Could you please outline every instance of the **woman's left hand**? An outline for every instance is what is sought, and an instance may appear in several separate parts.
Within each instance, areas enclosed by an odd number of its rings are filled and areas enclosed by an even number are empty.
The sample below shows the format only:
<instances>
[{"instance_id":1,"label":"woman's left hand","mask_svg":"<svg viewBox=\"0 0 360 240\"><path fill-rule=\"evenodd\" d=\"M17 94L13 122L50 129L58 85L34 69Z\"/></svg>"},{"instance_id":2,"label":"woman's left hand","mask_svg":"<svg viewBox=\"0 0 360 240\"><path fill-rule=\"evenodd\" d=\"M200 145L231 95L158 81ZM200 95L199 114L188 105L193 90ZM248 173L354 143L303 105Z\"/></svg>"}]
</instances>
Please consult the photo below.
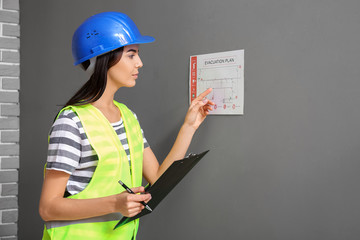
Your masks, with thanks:
<instances>
[{"instance_id":1,"label":"woman's left hand","mask_svg":"<svg viewBox=\"0 0 360 240\"><path fill-rule=\"evenodd\" d=\"M205 98L212 90L212 88L208 88L207 90L202 93L196 98L192 101L189 108L185 118L184 124L185 124L192 127L196 130L201 124L209 113L209 111L213 110L212 106L216 104L215 103Z\"/></svg>"}]
</instances>

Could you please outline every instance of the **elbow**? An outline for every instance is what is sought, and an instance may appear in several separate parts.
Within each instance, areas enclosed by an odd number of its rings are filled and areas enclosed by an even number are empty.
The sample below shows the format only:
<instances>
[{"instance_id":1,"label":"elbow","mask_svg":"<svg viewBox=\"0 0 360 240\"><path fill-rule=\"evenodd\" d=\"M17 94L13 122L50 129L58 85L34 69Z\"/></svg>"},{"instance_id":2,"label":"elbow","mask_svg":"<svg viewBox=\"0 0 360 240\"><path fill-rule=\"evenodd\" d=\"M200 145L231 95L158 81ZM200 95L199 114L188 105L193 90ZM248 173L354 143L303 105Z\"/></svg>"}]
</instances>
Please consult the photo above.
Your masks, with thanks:
<instances>
[{"instance_id":1,"label":"elbow","mask_svg":"<svg viewBox=\"0 0 360 240\"><path fill-rule=\"evenodd\" d=\"M45 209L41 207L39 207L39 214L43 221L49 221L48 211Z\"/></svg>"},{"instance_id":2,"label":"elbow","mask_svg":"<svg viewBox=\"0 0 360 240\"><path fill-rule=\"evenodd\" d=\"M51 216L51 214L49 209L50 208L43 205L45 204L40 204L39 209L39 214L43 221L45 221L45 222L53 220Z\"/></svg>"}]
</instances>

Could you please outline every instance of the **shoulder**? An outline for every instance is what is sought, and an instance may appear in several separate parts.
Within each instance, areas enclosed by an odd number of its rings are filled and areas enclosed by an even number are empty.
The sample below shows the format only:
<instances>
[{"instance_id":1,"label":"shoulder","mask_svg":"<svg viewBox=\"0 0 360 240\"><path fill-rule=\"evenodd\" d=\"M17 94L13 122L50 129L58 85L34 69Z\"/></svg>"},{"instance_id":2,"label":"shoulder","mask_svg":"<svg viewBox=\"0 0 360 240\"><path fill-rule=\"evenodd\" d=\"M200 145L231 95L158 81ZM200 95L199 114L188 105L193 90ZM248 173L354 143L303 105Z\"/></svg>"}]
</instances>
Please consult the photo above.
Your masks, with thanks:
<instances>
[{"instance_id":1,"label":"shoulder","mask_svg":"<svg viewBox=\"0 0 360 240\"><path fill-rule=\"evenodd\" d=\"M51 132L56 131L69 131L74 133L75 134L79 134L80 122L80 120L76 114L72 109L65 109L60 112L57 118L54 122L51 129Z\"/></svg>"},{"instance_id":2,"label":"shoulder","mask_svg":"<svg viewBox=\"0 0 360 240\"><path fill-rule=\"evenodd\" d=\"M138 119L136 113L134 111L130 110L131 112L138 121Z\"/></svg>"},{"instance_id":3,"label":"shoulder","mask_svg":"<svg viewBox=\"0 0 360 240\"><path fill-rule=\"evenodd\" d=\"M76 113L72 110L74 109L68 108L66 108L62 110L61 111L58 117L59 118L67 118L74 119L72 118L76 117Z\"/></svg>"},{"instance_id":4,"label":"shoulder","mask_svg":"<svg viewBox=\"0 0 360 240\"><path fill-rule=\"evenodd\" d=\"M65 109L60 112L55 122L61 122L76 123L79 119L76 113L70 108L66 109Z\"/></svg>"}]
</instances>

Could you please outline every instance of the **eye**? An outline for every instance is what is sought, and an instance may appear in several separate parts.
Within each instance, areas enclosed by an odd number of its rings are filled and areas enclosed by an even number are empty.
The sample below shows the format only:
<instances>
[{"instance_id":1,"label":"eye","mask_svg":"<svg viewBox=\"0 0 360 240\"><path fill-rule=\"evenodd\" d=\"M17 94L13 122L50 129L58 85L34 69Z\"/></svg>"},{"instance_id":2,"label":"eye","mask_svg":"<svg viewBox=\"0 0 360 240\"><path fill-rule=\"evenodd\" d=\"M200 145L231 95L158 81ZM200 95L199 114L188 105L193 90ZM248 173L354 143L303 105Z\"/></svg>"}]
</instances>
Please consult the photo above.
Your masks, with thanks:
<instances>
[{"instance_id":1,"label":"eye","mask_svg":"<svg viewBox=\"0 0 360 240\"><path fill-rule=\"evenodd\" d=\"M136 56L132 54L133 55L129 55L129 58L132 59Z\"/></svg>"}]
</instances>

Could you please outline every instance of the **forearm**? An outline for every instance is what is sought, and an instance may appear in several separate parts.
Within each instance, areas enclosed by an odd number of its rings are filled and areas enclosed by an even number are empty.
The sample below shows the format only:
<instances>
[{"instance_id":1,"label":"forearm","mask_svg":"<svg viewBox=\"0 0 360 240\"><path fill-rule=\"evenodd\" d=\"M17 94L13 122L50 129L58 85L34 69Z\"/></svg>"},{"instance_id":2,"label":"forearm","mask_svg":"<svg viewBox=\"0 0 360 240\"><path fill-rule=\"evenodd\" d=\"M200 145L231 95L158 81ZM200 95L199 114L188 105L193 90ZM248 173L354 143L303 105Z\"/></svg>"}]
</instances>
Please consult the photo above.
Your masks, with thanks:
<instances>
[{"instance_id":1,"label":"forearm","mask_svg":"<svg viewBox=\"0 0 360 240\"><path fill-rule=\"evenodd\" d=\"M45 200L40 202L40 214L44 221L65 220L73 220L89 218L97 216L105 215L110 213L115 212L115 196L110 196L106 197L89 199L80 199L58 198L54 198L50 200Z\"/></svg>"},{"instance_id":2,"label":"forearm","mask_svg":"<svg viewBox=\"0 0 360 240\"><path fill-rule=\"evenodd\" d=\"M194 100L192 102L185 117L185 121L180 130L173 146L169 153L163 162L160 166L155 156L150 148L144 150L143 171L144 176L149 183L153 184L166 170L174 161L182 159L185 155L188 149L192 139L195 132L206 117L212 109L214 102L206 99L204 100L205 96L209 94L213 90L210 88L201 94Z\"/></svg>"},{"instance_id":3,"label":"forearm","mask_svg":"<svg viewBox=\"0 0 360 240\"><path fill-rule=\"evenodd\" d=\"M173 146L169 153L163 162L160 166L157 173L157 177L160 177L166 170L174 161L182 159L185 155L190 145L193 136L196 130L196 129L186 124L183 124L180 130Z\"/></svg>"}]
</instances>

